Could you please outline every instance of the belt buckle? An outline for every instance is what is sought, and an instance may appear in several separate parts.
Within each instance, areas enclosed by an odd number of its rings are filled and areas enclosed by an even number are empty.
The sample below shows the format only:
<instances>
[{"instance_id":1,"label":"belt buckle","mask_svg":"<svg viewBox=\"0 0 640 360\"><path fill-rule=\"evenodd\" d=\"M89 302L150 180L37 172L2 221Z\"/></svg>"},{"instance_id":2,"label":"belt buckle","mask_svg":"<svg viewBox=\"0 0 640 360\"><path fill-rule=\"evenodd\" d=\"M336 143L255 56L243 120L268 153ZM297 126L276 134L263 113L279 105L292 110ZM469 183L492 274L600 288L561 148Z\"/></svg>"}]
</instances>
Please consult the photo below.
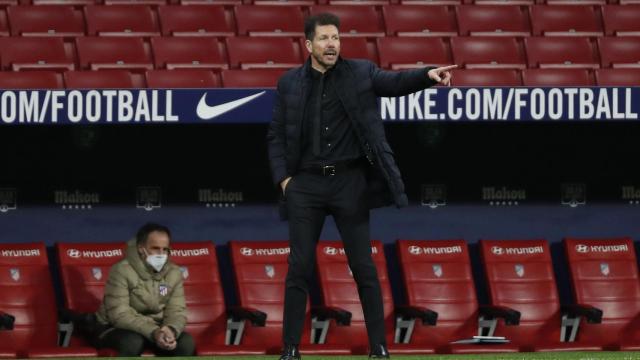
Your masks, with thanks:
<instances>
[{"instance_id":1,"label":"belt buckle","mask_svg":"<svg viewBox=\"0 0 640 360\"><path fill-rule=\"evenodd\" d=\"M336 172L336 168L335 165L328 165L322 167L322 172L323 176L335 176Z\"/></svg>"}]
</instances>

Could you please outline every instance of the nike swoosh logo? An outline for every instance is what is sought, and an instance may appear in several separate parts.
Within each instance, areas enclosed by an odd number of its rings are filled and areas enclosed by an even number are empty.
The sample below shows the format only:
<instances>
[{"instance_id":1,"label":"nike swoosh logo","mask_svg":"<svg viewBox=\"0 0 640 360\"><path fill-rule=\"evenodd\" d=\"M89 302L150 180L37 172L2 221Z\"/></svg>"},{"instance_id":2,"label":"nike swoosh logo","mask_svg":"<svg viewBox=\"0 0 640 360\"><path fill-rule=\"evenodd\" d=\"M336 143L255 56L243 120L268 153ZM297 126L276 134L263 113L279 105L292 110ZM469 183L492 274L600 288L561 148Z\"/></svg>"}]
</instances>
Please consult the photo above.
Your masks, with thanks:
<instances>
[{"instance_id":1,"label":"nike swoosh logo","mask_svg":"<svg viewBox=\"0 0 640 360\"><path fill-rule=\"evenodd\" d=\"M206 97L207 93L203 94L198 104L197 109L197 115L202 119L207 120L212 119L236 108L255 99L256 98L264 94L267 91L262 91L262 92L246 97L225 103L213 106L207 105L206 101Z\"/></svg>"}]
</instances>

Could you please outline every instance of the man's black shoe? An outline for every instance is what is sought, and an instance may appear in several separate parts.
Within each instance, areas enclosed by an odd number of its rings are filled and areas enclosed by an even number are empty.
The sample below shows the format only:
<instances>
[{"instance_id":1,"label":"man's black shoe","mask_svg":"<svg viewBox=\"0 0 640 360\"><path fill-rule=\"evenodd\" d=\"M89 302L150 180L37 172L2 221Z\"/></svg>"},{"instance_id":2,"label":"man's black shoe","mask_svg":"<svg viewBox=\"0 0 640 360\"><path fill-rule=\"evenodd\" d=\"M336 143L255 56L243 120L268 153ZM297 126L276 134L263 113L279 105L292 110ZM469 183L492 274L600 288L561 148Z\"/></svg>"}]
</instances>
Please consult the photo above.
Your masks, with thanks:
<instances>
[{"instance_id":1,"label":"man's black shoe","mask_svg":"<svg viewBox=\"0 0 640 360\"><path fill-rule=\"evenodd\" d=\"M285 345L281 356L279 360L300 360L301 358L299 350L297 345Z\"/></svg>"},{"instance_id":2,"label":"man's black shoe","mask_svg":"<svg viewBox=\"0 0 640 360\"><path fill-rule=\"evenodd\" d=\"M369 359L388 359L390 358L388 350L386 346L387 345L379 344L375 346L374 346L371 351L369 355Z\"/></svg>"}]
</instances>

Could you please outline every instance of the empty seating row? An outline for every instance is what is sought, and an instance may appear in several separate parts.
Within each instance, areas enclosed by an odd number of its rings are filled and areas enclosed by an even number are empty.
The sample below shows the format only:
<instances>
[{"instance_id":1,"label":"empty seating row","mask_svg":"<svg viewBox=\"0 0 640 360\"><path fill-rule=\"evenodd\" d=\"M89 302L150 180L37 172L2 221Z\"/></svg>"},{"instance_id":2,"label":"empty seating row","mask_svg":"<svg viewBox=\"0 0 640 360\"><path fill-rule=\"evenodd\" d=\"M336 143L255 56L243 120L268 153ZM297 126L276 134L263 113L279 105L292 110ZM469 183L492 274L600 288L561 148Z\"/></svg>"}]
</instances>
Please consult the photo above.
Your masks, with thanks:
<instances>
[{"instance_id":1,"label":"empty seating row","mask_svg":"<svg viewBox=\"0 0 640 360\"><path fill-rule=\"evenodd\" d=\"M307 58L308 54L302 39L233 37L220 41L215 38L191 37L187 38L167 37L153 37L149 43L138 37L77 37L73 43L65 43L61 38L23 37L0 38L0 56L1 70L47 69L52 70L77 70L124 69L141 72L153 69L195 68L216 69L289 68L300 65ZM343 39L341 54L347 58L364 58L374 61L384 68L397 69L419 67L429 65L446 65L454 63L463 68L511 68L515 69L534 68L640 68L640 37L603 37L594 42L587 38L575 37L529 37L522 40L510 37L455 37L448 41L438 38L384 37L371 43L361 38Z\"/></svg>"},{"instance_id":2,"label":"empty seating row","mask_svg":"<svg viewBox=\"0 0 640 360\"><path fill-rule=\"evenodd\" d=\"M400 263L406 306L394 307L383 245L378 241L372 241L372 255L381 282L388 343L391 352L399 354L509 352L521 351L640 350L640 337L636 330L640 313L640 282L634 246L630 238L565 239L564 246L576 305L561 306L548 243L544 240L480 240L479 247L491 305L479 306L472 274L469 251L464 240L429 241L398 240L396 250ZM284 283L287 271L288 241L231 241L229 247L238 307L225 305L215 247L209 242L174 242L170 259L182 268L188 310L187 329L196 339L198 355L278 353L280 345ZM81 338L73 337L69 348L56 347L55 306L45 247L41 244L0 244L0 310L15 316L15 330L0 330L7 341L0 345L0 354L21 356L95 356L96 351L85 347ZM307 307L305 326L301 347L303 353L330 354L366 353L367 339L363 316L356 289L341 241L321 241L317 246L316 257L322 305L314 308ZM125 256L125 243L89 244L58 243L56 247L66 308L83 312L95 311L99 305L110 266ZM451 343L480 334L505 336L511 343L491 346Z\"/></svg>"},{"instance_id":3,"label":"empty seating row","mask_svg":"<svg viewBox=\"0 0 640 360\"><path fill-rule=\"evenodd\" d=\"M277 69L223 70L219 74L210 70L200 69L177 69L175 70L149 70L144 75L131 73L125 70L67 71L63 74L50 71L24 71L16 72L10 71L0 72L0 89L83 89L130 88L262 88L275 87L284 70ZM584 69L527 69L523 70L509 69L462 69L453 71L452 85L480 87L488 86L637 86L640 82L640 69L599 69L594 72Z\"/></svg>"},{"instance_id":4,"label":"empty seating row","mask_svg":"<svg viewBox=\"0 0 640 360\"><path fill-rule=\"evenodd\" d=\"M328 4L333 5L374 5L397 4L440 5L459 5L464 4L487 5L532 5L536 4L563 5L594 5L617 4L639 4L640 0L0 0L0 6L17 5L50 5L50 4L79 6L103 4L110 5L116 4L139 5L148 5L157 6L169 4L180 4L184 5L197 4L204 4L237 5L244 4L267 5L302 5L309 6L317 4L320 5Z\"/></svg>"},{"instance_id":5,"label":"empty seating row","mask_svg":"<svg viewBox=\"0 0 640 360\"><path fill-rule=\"evenodd\" d=\"M330 5L309 7L309 14L331 11L341 18L342 37L358 36L379 37L387 35L398 36L531 36L566 36L640 35L640 24L636 21L640 16L640 5L609 5L600 7L586 6L536 5L529 7L489 5L485 6L463 5L454 8L446 6L392 5L383 6L381 13L373 6ZM111 5L107 6L87 5L82 11L69 6L43 6L11 6L6 9L6 14L0 10L0 35L25 36L144 36L174 35L179 36L303 36L302 26L307 10L297 6L261 6L239 5L229 10L220 5L160 6L156 11L148 6Z\"/></svg>"}]
</instances>

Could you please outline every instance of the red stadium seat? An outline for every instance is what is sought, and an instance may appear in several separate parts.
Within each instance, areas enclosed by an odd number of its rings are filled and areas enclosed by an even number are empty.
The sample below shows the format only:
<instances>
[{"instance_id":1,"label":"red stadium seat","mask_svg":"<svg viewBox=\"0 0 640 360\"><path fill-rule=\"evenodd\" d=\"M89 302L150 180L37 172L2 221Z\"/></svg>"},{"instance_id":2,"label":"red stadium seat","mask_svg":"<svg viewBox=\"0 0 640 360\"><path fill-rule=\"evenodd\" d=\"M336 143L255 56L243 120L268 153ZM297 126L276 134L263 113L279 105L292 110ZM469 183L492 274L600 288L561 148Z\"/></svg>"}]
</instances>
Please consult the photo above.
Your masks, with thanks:
<instances>
[{"instance_id":1,"label":"red stadium seat","mask_svg":"<svg viewBox=\"0 0 640 360\"><path fill-rule=\"evenodd\" d=\"M32 0L32 5L53 5L76 6L81 6L97 4L103 2L100 0Z\"/></svg>"},{"instance_id":2,"label":"red stadium seat","mask_svg":"<svg viewBox=\"0 0 640 360\"><path fill-rule=\"evenodd\" d=\"M227 88L258 88L271 87L275 88L277 86L277 82L280 77L285 71L284 69L253 69L251 70L225 70L221 72L222 84Z\"/></svg>"},{"instance_id":3,"label":"red stadium seat","mask_svg":"<svg viewBox=\"0 0 640 360\"><path fill-rule=\"evenodd\" d=\"M113 5L106 6L94 5L89 5L84 8L87 25L87 35L94 36L98 35L103 36L159 36L160 34L156 18L149 6Z\"/></svg>"},{"instance_id":4,"label":"red stadium seat","mask_svg":"<svg viewBox=\"0 0 640 360\"><path fill-rule=\"evenodd\" d=\"M239 35L260 36L279 36L298 37L304 35L301 24L304 22L302 10L297 6L273 6L267 5L261 6L241 5L235 7L234 11Z\"/></svg>"},{"instance_id":5,"label":"red stadium seat","mask_svg":"<svg viewBox=\"0 0 640 360\"><path fill-rule=\"evenodd\" d=\"M460 35L465 36L529 36L531 31L528 12L525 7L515 6L485 5L484 6L466 5L456 7L456 13L459 25Z\"/></svg>"},{"instance_id":6,"label":"red stadium seat","mask_svg":"<svg viewBox=\"0 0 640 360\"><path fill-rule=\"evenodd\" d=\"M150 70L146 72L147 87L152 88L216 88L221 86L218 76L209 70L201 69L178 69L174 70Z\"/></svg>"},{"instance_id":7,"label":"red stadium seat","mask_svg":"<svg viewBox=\"0 0 640 360\"><path fill-rule=\"evenodd\" d=\"M234 36L235 32L232 22L231 14L227 14L223 6L213 5L171 5L158 7L158 12L163 36Z\"/></svg>"},{"instance_id":8,"label":"red stadium seat","mask_svg":"<svg viewBox=\"0 0 640 360\"><path fill-rule=\"evenodd\" d=\"M532 5L536 2L533 0L473 0L474 4L479 5L508 5L506 6L515 5Z\"/></svg>"},{"instance_id":9,"label":"red stadium seat","mask_svg":"<svg viewBox=\"0 0 640 360\"><path fill-rule=\"evenodd\" d=\"M155 60L155 66L157 69L164 68L170 69L181 68L225 69L229 67L223 56L220 45L217 39L212 37L156 37L151 39L151 42Z\"/></svg>"},{"instance_id":10,"label":"red stadium seat","mask_svg":"<svg viewBox=\"0 0 640 360\"><path fill-rule=\"evenodd\" d=\"M298 46L291 39L282 37L257 38L253 37L228 37L226 42L230 65L234 68L239 67L243 69L256 68L289 68L297 66L301 63L301 55Z\"/></svg>"},{"instance_id":11,"label":"red stadium seat","mask_svg":"<svg viewBox=\"0 0 640 360\"><path fill-rule=\"evenodd\" d=\"M115 243L56 243L57 258L60 268L65 308L79 312L93 312L97 311L103 299L104 289L111 266L125 257L126 243L121 242Z\"/></svg>"},{"instance_id":12,"label":"red stadium seat","mask_svg":"<svg viewBox=\"0 0 640 360\"><path fill-rule=\"evenodd\" d=\"M163 6L168 2L165 0L104 0L104 4L107 5L130 5L139 6L137 5L146 6L144 5L153 6Z\"/></svg>"},{"instance_id":13,"label":"red stadium seat","mask_svg":"<svg viewBox=\"0 0 640 360\"><path fill-rule=\"evenodd\" d=\"M0 74L0 89L60 89L65 87L62 79L62 75L58 73L49 71L23 71L19 72L7 71L2 71Z\"/></svg>"},{"instance_id":14,"label":"red stadium seat","mask_svg":"<svg viewBox=\"0 0 640 360\"><path fill-rule=\"evenodd\" d=\"M153 65L150 52L145 46L141 38L129 37L77 37L76 42L81 68L94 70L103 69L125 69L137 71L149 70L153 69Z\"/></svg>"},{"instance_id":15,"label":"red stadium seat","mask_svg":"<svg viewBox=\"0 0 640 360\"><path fill-rule=\"evenodd\" d=\"M522 71L523 82L525 86L594 86L595 82L591 71L586 69L526 69Z\"/></svg>"},{"instance_id":16,"label":"red stadium seat","mask_svg":"<svg viewBox=\"0 0 640 360\"><path fill-rule=\"evenodd\" d=\"M462 3L462 1L460 0L400 0L400 4L405 5L458 5Z\"/></svg>"},{"instance_id":17,"label":"red stadium seat","mask_svg":"<svg viewBox=\"0 0 640 360\"><path fill-rule=\"evenodd\" d=\"M596 81L599 86L637 86L640 82L640 69L597 69L596 72Z\"/></svg>"},{"instance_id":18,"label":"red stadium seat","mask_svg":"<svg viewBox=\"0 0 640 360\"><path fill-rule=\"evenodd\" d=\"M573 292L576 303L588 306L592 306L602 311L602 322L597 324L584 323L580 325L580 332L577 338L581 341L601 344L605 350L640 350L640 287L640 282L636 255L633 241L629 238L618 238L588 239L569 238L564 240L565 250L569 265Z\"/></svg>"},{"instance_id":19,"label":"red stadium seat","mask_svg":"<svg viewBox=\"0 0 640 360\"><path fill-rule=\"evenodd\" d=\"M311 6L316 4L316 0L253 0L253 4L262 6L263 5L268 5L289 6Z\"/></svg>"},{"instance_id":20,"label":"red stadium seat","mask_svg":"<svg viewBox=\"0 0 640 360\"><path fill-rule=\"evenodd\" d=\"M386 27L387 36L458 36L458 31L455 15L451 8L446 6L434 6L406 5L386 5L382 9Z\"/></svg>"},{"instance_id":21,"label":"red stadium seat","mask_svg":"<svg viewBox=\"0 0 640 360\"><path fill-rule=\"evenodd\" d=\"M82 347L58 347L58 325L56 301L49 266L46 249L43 243L32 243L12 244L2 243L0 247L0 310L15 316L14 330L1 332L2 348L15 352L19 358L32 357L94 357L98 354L95 349Z\"/></svg>"},{"instance_id":22,"label":"red stadium seat","mask_svg":"<svg viewBox=\"0 0 640 360\"><path fill-rule=\"evenodd\" d=\"M491 312L482 310L478 305L467 245L464 240L424 241L398 240L397 251L403 276L403 283L406 293L407 305L416 309L427 308L438 313L437 324L427 325L415 320L411 337L411 343L428 344L435 347L439 353L473 353L518 352L518 346L498 344L483 345L475 344L450 344L451 342L463 339L469 339L479 334L480 325L491 326L489 321L480 321L480 316L488 317Z\"/></svg>"},{"instance_id":23,"label":"red stadium seat","mask_svg":"<svg viewBox=\"0 0 640 360\"><path fill-rule=\"evenodd\" d=\"M602 7L602 14L604 23L604 27L606 35L629 36L640 36L640 22L637 21L640 19L640 5L608 5Z\"/></svg>"},{"instance_id":24,"label":"red stadium seat","mask_svg":"<svg viewBox=\"0 0 640 360\"><path fill-rule=\"evenodd\" d=\"M598 68L599 64L596 47L587 37L531 37L524 39L529 67L550 68Z\"/></svg>"},{"instance_id":25,"label":"red stadium seat","mask_svg":"<svg viewBox=\"0 0 640 360\"><path fill-rule=\"evenodd\" d=\"M112 69L110 70L78 71L70 71L64 73L64 77L67 88L74 89L90 89L94 88L99 89L106 89L129 88L144 87L144 84L137 84L129 71Z\"/></svg>"},{"instance_id":26,"label":"red stadium seat","mask_svg":"<svg viewBox=\"0 0 640 360\"><path fill-rule=\"evenodd\" d=\"M287 259L289 251L288 241L230 241L231 258L235 275L235 281L240 308L238 308L235 316L239 318L254 319L254 323L246 321L244 332L239 340L240 345L264 346L269 354L279 353L281 349L284 300L285 280L288 268ZM347 355L351 352L347 347L323 344L312 344L310 309L308 305L301 339L300 350L302 354L339 355ZM249 316L244 316L248 313L253 313Z\"/></svg>"},{"instance_id":27,"label":"red stadium seat","mask_svg":"<svg viewBox=\"0 0 640 360\"><path fill-rule=\"evenodd\" d=\"M533 26L533 34L537 36L603 36L603 31L599 14L594 6L583 6L561 5L554 6L542 5L535 5L531 7L531 19Z\"/></svg>"},{"instance_id":28,"label":"red stadium seat","mask_svg":"<svg viewBox=\"0 0 640 360\"><path fill-rule=\"evenodd\" d=\"M334 14L340 18L340 33L341 37L350 37L354 36L371 37L383 37L385 34L383 23L381 17L373 6L323 5L310 7L310 14L313 15L320 13L329 12Z\"/></svg>"},{"instance_id":29,"label":"red stadium seat","mask_svg":"<svg viewBox=\"0 0 640 360\"><path fill-rule=\"evenodd\" d=\"M184 281L184 288L187 311L187 321L186 330L194 337L198 356L248 355L261 355L265 354L264 348L228 345L231 330L227 325L227 316L215 247L212 242L172 242L171 260L180 267Z\"/></svg>"},{"instance_id":30,"label":"red stadium seat","mask_svg":"<svg viewBox=\"0 0 640 360\"><path fill-rule=\"evenodd\" d=\"M451 45L454 62L460 66L464 66L469 69L478 68L511 68L522 69L526 67L526 62L523 49L521 44L516 38L510 37L457 37L451 39Z\"/></svg>"},{"instance_id":31,"label":"red stadium seat","mask_svg":"<svg viewBox=\"0 0 640 360\"><path fill-rule=\"evenodd\" d=\"M341 241L320 241L316 249L316 255L323 305L330 308L337 308L351 312L351 322L349 326L336 326L333 321L327 332L325 344L343 344L351 347L353 354L367 354L369 345L362 307L358 293L358 289L348 264L347 258ZM387 345L391 354L427 354L434 353L434 348L428 344L408 343L398 343L401 339L400 320L395 317L400 316L400 312L395 313L389 278L387 274L386 263L382 243L378 241L372 241L372 258L376 267L382 293Z\"/></svg>"},{"instance_id":32,"label":"red stadium seat","mask_svg":"<svg viewBox=\"0 0 640 360\"><path fill-rule=\"evenodd\" d=\"M70 6L52 5L40 5L36 6L12 6L7 9L11 25L11 32L13 36L59 36L68 37L83 36L85 32L84 17L82 12Z\"/></svg>"},{"instance_id":33,"label":"red stadium seat","mask_svg":"<svg viewBox=\"0 0 640 360\"><path fill-rule=\"evenodd\" d=\"M492 305L501 307L508 311L516 311L520 313L519 324L508 326L500 319L497 324L495 335L504 336L513 344L520 346L520 351L594 351L601 350L600 346L579 341L569 342L565 341L565 326L569 319L564 318L560 306L558 293L548 243L544 240L480 240L480 247L489 293L490 300ZM575 322L570 323L576 327Z\"/></svg>"},{"instance_id":34,"label":"red stadium seat","mask_svg":"<svg viewBox=\"0 0 640 360\"><path fill-rule=\"evenodd\" d=\"M238 5L242 4L242 0L179 0L180 5L227 5L225 6L232 5Z\"/></svg>"},{"instance_id":35,"label":"red stadium seat","mask_svg":"<svg viewBox=\"0 0 640 360\"><path fill-rule=\"evenodd\" d=\"M27 69L56 70L73 70L75 67L75 62L72 54L66 49L62 38L18 37L10 37L8 38L0 38L0 57L2 61L2 68L17 71Z\"/></svg>"},{"instance_id":36,"label":"red stadium seat","mask_svg":"<svg viewBox=\"0 0 640 360\"><path fill-rule=\"evenodd\" d=\"M549 5L576 5L580 6L595 5L604 5L606 4L606 0L545 0L545 3Z\"/></svg>"},{"instance_id":37,"label":"red stadium seat","mask_svg":"<svg viewBox=\"0 0 640 360\"><path fill-rule=\"evenodd\" d=\"M441 38L434 37L432 38L399 37L397 38L387 37L378 39L377 41L381 67L394 69L411 68L429 66L447 65L452 63L449 48L446 42Z\"/></svg>"},{"instance_id":38,"label":"red stadium seat","mask_svg":"<svg viewBox=\"0 0 640 360\"><path fill-rule=\"evenodd\" d=\"M0 9L0 36L10 36L9 28L6 11Z\"/></svg>"},{"instance_id":39,"label":"red stadium seat","mask_svg":"<svg viewBox=\"0 0 640 360\"><path fill-rule=\"evenodd\" d=\"M600 52L602 67L625 68L640 68L640 37L602 37L598 39L598 45Z\"/></svg>"},{"instance_id":40,"label":"red stadium seat","mask_svg":"<svg viewBox=\"0 0 640 360\"><path fill-rule=\"evenodd\" d=\"M452 76L451 80L453 86L469 86L473 87L490 86L522 86L520 71L513 69L456 69L452 71Z\"/></svg>"}]
</instances>

